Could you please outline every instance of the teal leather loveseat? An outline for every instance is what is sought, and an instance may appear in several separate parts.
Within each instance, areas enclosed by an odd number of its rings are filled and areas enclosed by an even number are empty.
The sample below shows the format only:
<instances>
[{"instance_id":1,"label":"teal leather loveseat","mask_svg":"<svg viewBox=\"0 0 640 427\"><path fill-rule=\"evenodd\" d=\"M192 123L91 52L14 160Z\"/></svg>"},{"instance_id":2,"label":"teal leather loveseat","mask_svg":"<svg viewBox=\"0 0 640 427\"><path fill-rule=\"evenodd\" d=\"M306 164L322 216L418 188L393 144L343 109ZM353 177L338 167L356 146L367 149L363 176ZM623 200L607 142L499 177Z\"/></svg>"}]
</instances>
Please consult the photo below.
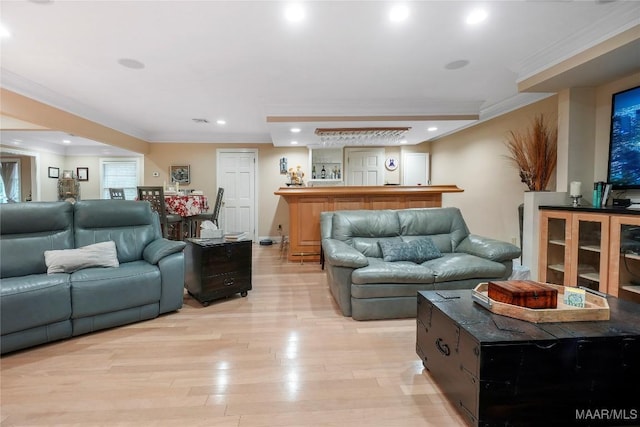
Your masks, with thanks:
<instances>
[{"instance_id":1,"label":"teal leather loveseat","mask_svg":"<svg viewBox=\"0 0 640 427\"><path fill-rule=\"evenodd\" d=\"M330 290L343 315L358 320L416 317L417 307L417 292L424 290L440 290L469 289L487 280L506 280L512 273L512 260L520 256L521 250L513 244L475 235L470 233L459 209L451 207L397 210L363 210L322 212L320 220L323 254Z\"/></svg>"},{"instance_id":2,"label":"teal leather loveseat","mask_svg":"<svg viewBox=\"0 0 640 427\"><path fill-rule=\"evenodd\" d=\"M73 204L66 202L35 202L0 205L0 345L2 354L36 345L156 317L161 314L182 308L184 280L184 242L172 241L162 238L158 217L147 202L112 200L87 200ZM45 253L67 255L71 262L79 261L76 248L85 248L101 242L113 248L111 256L117 267L90 267L71 272L48 273L52 268L45 259ZM74 269L62 264L61 269ZM95 262L95 257L84 263Z\"/></svg>"}]
</instances>

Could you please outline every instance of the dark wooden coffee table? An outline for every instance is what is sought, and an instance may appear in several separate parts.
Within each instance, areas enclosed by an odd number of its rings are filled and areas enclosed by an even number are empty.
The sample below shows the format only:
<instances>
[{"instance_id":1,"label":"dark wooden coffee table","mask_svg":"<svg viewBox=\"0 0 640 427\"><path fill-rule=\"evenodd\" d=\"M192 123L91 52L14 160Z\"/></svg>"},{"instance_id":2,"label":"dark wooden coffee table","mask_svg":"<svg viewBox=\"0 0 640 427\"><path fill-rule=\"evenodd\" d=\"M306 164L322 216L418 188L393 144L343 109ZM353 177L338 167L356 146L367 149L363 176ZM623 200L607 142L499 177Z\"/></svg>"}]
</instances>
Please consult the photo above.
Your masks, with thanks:
<instances>
[{"instance_id":1,"label":"dark wooden coffee table","mask_svg":"<svg viewBox=\"0 0 640 427\"><path fill-rule=\"evenodd\" d=\"M426 291L418 293L417 334L417 353L421 358L424 366L471 426L530 426L567 425L596 426L640 425L640 305L612 297L608 298L612 318L606 321L570 322L537 324L493 314L472 301L470 290L455 291Z\"/></svg>"}]
</instances>

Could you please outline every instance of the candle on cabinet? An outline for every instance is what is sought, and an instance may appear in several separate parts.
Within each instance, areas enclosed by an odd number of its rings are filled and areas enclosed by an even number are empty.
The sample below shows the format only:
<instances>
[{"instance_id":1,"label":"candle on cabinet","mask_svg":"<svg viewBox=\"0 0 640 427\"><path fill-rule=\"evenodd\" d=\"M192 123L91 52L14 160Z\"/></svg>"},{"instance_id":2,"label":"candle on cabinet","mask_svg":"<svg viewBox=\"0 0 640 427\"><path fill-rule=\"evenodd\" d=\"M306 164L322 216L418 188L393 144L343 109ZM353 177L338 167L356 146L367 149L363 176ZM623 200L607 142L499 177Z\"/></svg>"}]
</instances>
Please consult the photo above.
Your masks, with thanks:
<instances>
[{"instance_id":1,"label":"candle on cabinet","mask_svg":"<svg viewBox=\"0 0 640 427\"><path fill-rule=\"evenodd\" d=\"M570 184L570 196L580 196L581 194L581 182L576 181L572 181Z\"/></svg>"}]
</instances>

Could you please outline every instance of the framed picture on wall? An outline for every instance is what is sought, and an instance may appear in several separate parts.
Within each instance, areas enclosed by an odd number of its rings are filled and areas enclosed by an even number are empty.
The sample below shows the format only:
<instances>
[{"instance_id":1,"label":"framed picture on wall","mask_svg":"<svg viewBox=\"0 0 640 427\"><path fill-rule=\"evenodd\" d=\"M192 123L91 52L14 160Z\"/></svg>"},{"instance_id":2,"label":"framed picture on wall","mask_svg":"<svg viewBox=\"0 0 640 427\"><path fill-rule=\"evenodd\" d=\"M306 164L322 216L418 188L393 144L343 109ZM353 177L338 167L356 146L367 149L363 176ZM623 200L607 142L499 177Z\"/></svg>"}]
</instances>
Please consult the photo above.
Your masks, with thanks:
<instances>
[{"instance_id":1,"label":"framed picture on wall","mask_svg":"<svg viewBox=\"0 0 640 427\"><path fill-rule=\"evenodd\" d=\"M170 171L169 176L170 174L171 183L190 184L190 166L188 165L184 166L180 165L178 166L170 166Z\"/></svg>"},{"instance_id":2,"label":"framed picture on wall","mask_svg":"<svg viewBox=\"0 0 640 427\"><path fill-rule=\"evenodd\" d=\"M48 177L51 178L59 178L59 168L55 167L48 167Z\"/></svg>"},{"instance_id":3,"label":"framed picture on wall","mask_svg":"<svg viewBox=\"0 0 640 427\"><path fill-rule=\"evenodd\" d=\"M89 179L89 169L86 167L78 167L76 172L78 180L81 181L88 181Z\"/></svg>"}]
</instances>

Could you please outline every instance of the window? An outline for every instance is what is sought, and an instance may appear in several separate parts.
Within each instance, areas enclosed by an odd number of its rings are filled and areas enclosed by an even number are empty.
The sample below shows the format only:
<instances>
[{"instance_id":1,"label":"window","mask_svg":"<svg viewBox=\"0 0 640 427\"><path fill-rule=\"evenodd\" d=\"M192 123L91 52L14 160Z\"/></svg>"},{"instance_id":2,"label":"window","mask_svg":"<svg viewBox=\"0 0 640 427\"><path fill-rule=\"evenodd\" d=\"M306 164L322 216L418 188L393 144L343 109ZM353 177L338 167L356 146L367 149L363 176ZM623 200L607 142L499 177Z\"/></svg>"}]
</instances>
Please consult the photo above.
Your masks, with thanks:
<instances>
[{"instance_id":1,"label":"window","mask_svg":"<svg viewBox=\"0 0 640 427\"><path fill-rule=\"evenodd\" d=\"M21 201L20 164L20 159L3 159L0 163L0 203L12 203Z\"/></svg>"},{"instance_id":2,"label":"window","mask_svg":"<svg viewBox=\"0 0 640 427\"><path fill-rule=\"evenodd\" d=\"M101 187L101 198L106 199L110 199L109 188L124 188L125 199L130 200L134 200L137 196L137 187L141 181L142 174L141 167L141 160L138 158L119 158L115 159L100 159Z\"/></svg>"}]
</instances>

